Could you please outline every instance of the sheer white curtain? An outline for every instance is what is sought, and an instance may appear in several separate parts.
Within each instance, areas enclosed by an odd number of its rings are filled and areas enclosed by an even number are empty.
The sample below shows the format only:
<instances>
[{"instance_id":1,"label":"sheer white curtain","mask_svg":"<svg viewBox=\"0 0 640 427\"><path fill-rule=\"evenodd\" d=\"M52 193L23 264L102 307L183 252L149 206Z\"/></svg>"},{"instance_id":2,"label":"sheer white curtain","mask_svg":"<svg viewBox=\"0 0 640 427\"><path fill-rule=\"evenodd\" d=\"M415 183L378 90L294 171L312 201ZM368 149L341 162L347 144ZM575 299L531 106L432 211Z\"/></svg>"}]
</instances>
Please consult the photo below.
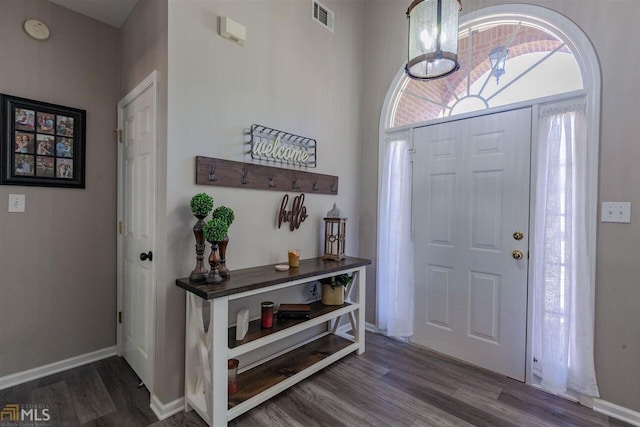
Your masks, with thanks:
<instances>
[{"instance_id":1,"label":"sheer white curtain","mask_svg":"<svg viewBox=\"0 0 640 427\"><path fill-rule=\"evenodd\" d=\"M378 230L377 278L377 328L387 336L406 337L413 335L413 292L414 287L413 270L413 248L411 238L411 189L412 181L408 134L387 138L379 199Z\"/></svg>"},{"instance_id":2,"label":"sheer white curtain","mask_svg":"<svg viewBox=\"0 0 640 427\"><path fill-rule=\"evenodd\" d=\"M533 373L539 378L541 387L553 393L575 395L579 397L599 397L594 368L594 336L593 283L588 252L587 231L587 174L588 161L586 105L582 100L573 103L546 107L540 110L538 171L533 263L534 277Z\"/></svg>"}]
</instances>

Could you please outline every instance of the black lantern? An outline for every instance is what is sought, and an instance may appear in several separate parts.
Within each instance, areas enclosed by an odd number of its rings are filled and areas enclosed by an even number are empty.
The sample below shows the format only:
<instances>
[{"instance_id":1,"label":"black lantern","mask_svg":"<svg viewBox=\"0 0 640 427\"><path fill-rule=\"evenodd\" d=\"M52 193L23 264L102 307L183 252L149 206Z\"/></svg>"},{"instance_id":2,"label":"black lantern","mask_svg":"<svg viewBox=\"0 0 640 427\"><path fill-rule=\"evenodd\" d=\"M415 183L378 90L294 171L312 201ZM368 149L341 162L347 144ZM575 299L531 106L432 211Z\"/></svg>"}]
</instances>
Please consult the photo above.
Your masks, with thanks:
<instances>
[{"instance_id":1,"label":"black lantern","mask_svg":"<svg viewBox=\"0 0 640 427\"><path fill-rule=\"evenodd\" d=\"M458 15L461 8L461 0L413 0L407 11L407 16L409 23L408 52L408 61L405 68L406 73L410 78L424 80L439 78L451 74L460 68L457 57L458 45Z\"/></svg>"},{"instance_id":2,"label":"black lantern","mask_svg":"<svg viewBox=\"0 0 640 427\"><path fill-rule=\"evenodd\" d=\"M499 85L499 78L505 74L506 59L510 51L503 46L498 46L492 50L488 55L491 64L492 74L496 79L496 85Z\"/></svg>"},{"instance_id":3,"label":"black lantern","mask_svg":"<svg viewBox=\"0 0 640 427\"><path fill-rule=\"evenodd\" d=\"M340 261L346 257L345 252L345 246L346 224L347 219L342 211L334 203L333 208L329 211L324 219L325 226L324 251L323 259L328 260Z\"/></svg>"}]
</instances>

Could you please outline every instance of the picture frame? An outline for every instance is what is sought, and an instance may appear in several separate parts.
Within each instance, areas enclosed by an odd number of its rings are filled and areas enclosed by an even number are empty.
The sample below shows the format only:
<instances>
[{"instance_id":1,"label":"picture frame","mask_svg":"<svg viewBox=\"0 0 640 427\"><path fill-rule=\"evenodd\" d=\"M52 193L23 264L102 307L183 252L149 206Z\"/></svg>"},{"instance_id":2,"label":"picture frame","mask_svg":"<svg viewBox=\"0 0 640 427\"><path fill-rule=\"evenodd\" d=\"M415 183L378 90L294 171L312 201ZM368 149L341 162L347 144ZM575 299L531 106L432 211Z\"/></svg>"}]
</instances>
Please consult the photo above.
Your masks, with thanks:
<instances>
[{"instance_id":1,"label":"picture frame","mask_svg":"<svg viewBox=\"0 0 640 427\"><path fill-rule=\"evenodd\" d=\"M85 188L86 114L85 110L36 101L0 93L0 185L15 185L78 188Z\"/></svg>"}]
</instances>

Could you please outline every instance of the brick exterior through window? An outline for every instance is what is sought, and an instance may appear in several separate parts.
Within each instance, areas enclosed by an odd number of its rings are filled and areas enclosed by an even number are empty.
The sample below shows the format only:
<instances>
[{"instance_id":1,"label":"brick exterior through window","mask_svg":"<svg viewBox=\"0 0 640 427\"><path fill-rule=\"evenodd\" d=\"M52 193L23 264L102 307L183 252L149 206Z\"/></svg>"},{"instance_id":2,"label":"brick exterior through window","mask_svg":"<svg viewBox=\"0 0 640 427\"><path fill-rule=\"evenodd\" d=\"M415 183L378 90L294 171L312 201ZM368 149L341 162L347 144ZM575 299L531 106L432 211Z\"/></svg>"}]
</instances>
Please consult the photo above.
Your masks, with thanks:
<instances>
[{"instance_id":1,"label":"brick exterior through window","mask_svg":"<svg viewBox=\"0 0 640 427\"><path fill-rule=\"evenodd\" d=\"M450 115L450 104L470 94L466 91L492 68L487 54L496 47L509 45L507 62L521 56L537 53L549 53L560 47L557 53L573 54L558 37L537 27L523 23L503 23L497 22L491 25L484 25L480 28L472 28L461 33L459 39L458 58L461 68L456 72L444 78L428 81L413 80L405 77L402 82L403 87L398 93L395 103L395 112L391 122L393 127L418 123L441 117ZM471 53L469 50L471 41Z\"/></svg>"}]
</instances>

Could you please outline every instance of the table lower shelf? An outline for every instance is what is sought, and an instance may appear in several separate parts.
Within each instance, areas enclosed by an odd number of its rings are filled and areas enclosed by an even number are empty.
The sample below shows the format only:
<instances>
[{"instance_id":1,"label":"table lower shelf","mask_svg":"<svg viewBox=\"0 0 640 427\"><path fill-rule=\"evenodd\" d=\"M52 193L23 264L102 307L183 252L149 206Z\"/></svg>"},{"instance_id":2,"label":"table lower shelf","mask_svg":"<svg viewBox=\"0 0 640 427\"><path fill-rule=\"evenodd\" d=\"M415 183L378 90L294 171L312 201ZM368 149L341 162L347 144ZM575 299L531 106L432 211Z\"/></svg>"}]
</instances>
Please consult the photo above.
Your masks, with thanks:
<instances>
[{"instance_id":1,"label":"table lower shelf","mask_svg":"<svg viewBox=\"0 0 640 427\"><path fill-rule=\"evenodd\" d=\"M354 343L339 336L330 334L325 336L240 374L238 378L238 392L229 397L229 409L249 399L304 370Z\"/></svg>"},{"instance_id":2,"label":"table lower shelf","mask_svg":"<svg viewBox=\"0 0 640 427\"><path fill-rule=\"evenodd\" d=\"M328 334L313 341L253 368L238 375L238 392L229 397L227 419L231 420L322 369L352 352L358 350L358 343L333 334ZM190 395L187 400L201 416L206 415L204 396Z\"/></svg>"}]
</instances>

